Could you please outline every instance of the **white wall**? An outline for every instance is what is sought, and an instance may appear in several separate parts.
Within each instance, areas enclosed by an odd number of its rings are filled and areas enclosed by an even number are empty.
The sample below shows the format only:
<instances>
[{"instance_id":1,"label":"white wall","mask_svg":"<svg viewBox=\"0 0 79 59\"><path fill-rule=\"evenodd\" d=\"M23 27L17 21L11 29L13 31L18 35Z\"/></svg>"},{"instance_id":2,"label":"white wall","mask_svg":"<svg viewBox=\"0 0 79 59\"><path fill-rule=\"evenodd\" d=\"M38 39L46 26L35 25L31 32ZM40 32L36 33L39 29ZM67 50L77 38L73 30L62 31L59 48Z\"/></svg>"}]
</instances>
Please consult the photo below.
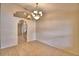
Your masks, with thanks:
<instances>
[{"instance_id":1,"label":"white wall","mask_svg":"<svg viewBox=\"0 0 79 59\"><path fill-rule=\"evenodd\" d=\"M0 29L1 27L1 3L0 5ZM1 37L1 28L0 30L0 39ZM0 40L0 49L1 47L1 38Z\"/></svg>"},{"instance_id":2,"label":"white wall","mask_svg":"<svg viewBox=\"0 0 79 59\"><path fill-rule=\"evenodd\" d=\"M74 17L76 16L74 16L76 11L77 11L76 4L55 4L57 5L50 4L53 6L50 6L48 10L52 10L50 11L45 11L48 13L44 13L46 14L36 23L36 32L37 30L36 36L37 34L36 39L42 42L51 46L52 46L63 49L64 48L69 48L73 47L74 42L73 44L74 41L76 41L71 38L73 38L72 34L73 36L72 32L73 34L73 20L75 20L75 18ZM64 9L63 7L64 5ZM54 9L55 7L55 11Z\"/></svg>"},{"instance_id":3,"label":"white wall","mask_svg":"<svg viewBox=\"0 0 79 59\"><path fill-rule=\"evenodd\" d=\"M1 30L1 36L0 34L1 38L0 37L1 41L1 48L4 48L14 46L18 44L18 40L17 31L17 27L18 23L21 18L15 17L12 15L17 11L26 11L24 9L19 6L15 4L3 4L5 3L1 4L1 28L0 26ZM32 28L35 29L32 27L30 27L33 26L33 23L32 25L30 24L33 22L28 22L28 26L29 25L31 25L28 29L27 32L28 30L28 36L29 36L28 39L28 41L33 40L32 38L34 37L31 35L34 33L29 31L32 30ZM31 38L29 38L29 37L31 37ZM29 29L30 29L31 30L29 30ZM29 40L29 39L30 39L30 40Z\"/></svg>"},{"instance_id":4,"label":"white wall","mask_svg":"<svg viewBox=\"0 0 79 59\"><path fill-rule=\"evenodd\" d=\"M19 19L20 18L16 18L13 16L13 12L14 13L19 10L23 10L23 9L13 4L1 4L1 48L11 47L9 46L17 45L17 23Z\"/></svg>"},{"instance_id":5,"label":"white wall","mask_svg":"<svg viewBox=\"0 0 79 59\"><path fill-rule=\"evenodd\" d=\"M27 20L27 39L28 43L30 41L36 40L36 21L32 20Z\"/></svg>"},{"instance_id":6,"label":"white wall","mask_svg":"<svg viewBox=\"0 0 79 59\"><path fill-rule=\"evenodd\" d=\"M52 21L46 20L45 21L40 23L40 25L37 24L37 40L38 40L51 46L53 46L59 48L67 48L72 46L71 42L72 44L72 40L70 39L72 39L72 35L71 30L72 32L72 27L71 23L69 19L65 20L66 19L57 19L59 20L55 19L57 20L50 20ZM38 27L39 27L39 28L38 29Z\"/></svg>"}]
</instances>

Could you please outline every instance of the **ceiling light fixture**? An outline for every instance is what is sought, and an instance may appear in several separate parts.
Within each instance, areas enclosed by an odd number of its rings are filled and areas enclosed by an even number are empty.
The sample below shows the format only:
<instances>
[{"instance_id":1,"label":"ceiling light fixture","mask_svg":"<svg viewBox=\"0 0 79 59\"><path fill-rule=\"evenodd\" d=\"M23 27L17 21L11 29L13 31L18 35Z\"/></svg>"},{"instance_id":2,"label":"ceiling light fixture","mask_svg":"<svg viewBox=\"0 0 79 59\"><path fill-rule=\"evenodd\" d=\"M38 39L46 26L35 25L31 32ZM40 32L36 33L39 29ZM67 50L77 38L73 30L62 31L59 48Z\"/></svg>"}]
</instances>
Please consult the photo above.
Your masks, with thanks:
<instances>
[{"instance_id":1,"label":"ceiling light fixture","mask_svg":"<svg viewBox=\"0 0 79 59\"><path fill-rule=\"evenodd\" d=\"M36 7L34 11L33 10L32 15L35 20L39 20L42 15L43 15L42 11L38 9L38 3L36 3Z\"/></svg>"}]
</instances>

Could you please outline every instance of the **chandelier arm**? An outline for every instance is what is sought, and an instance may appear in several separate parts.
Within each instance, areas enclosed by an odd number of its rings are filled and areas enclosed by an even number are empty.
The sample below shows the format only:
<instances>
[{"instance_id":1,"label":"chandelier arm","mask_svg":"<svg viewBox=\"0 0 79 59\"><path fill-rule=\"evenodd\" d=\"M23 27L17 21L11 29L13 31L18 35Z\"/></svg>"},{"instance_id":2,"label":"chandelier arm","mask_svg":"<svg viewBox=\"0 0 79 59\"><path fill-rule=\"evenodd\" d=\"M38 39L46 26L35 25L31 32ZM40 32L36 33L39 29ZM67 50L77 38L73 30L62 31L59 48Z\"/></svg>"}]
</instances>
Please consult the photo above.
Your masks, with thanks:
<instances>
[{"instance_id":1,"label":"chandelier arm","mask_svg":"<svg viewBox=\"0 0 79 59\"><path fill-rule=\"evenodd\" d=\"M32 13L33 18L36 20L40 19L40 18L42 15L42 10L41 12L38 8L38 3L36 3L36 7L34 11Z\"/></svg>"}]
</instances>

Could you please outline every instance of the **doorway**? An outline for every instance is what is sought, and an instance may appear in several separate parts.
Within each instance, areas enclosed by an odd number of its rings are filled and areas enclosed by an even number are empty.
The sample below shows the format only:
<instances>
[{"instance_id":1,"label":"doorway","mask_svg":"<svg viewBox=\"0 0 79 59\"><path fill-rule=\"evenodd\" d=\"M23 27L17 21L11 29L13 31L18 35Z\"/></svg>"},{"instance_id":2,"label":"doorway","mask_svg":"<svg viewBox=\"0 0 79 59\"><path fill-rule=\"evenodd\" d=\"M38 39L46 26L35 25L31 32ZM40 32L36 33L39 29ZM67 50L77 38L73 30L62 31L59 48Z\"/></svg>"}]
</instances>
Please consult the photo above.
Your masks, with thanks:
<instances>
[{"instance_id":1,"label":"doorway","mask_svg":"<svg viewBox=\"0 0 79 59\"><path fill-rule=\"evenodd\" d=\"M22 20L21 19L18 23L18 43L21 44L27 42L27 26L26 21Z\"/></svg>"}]
</instances>

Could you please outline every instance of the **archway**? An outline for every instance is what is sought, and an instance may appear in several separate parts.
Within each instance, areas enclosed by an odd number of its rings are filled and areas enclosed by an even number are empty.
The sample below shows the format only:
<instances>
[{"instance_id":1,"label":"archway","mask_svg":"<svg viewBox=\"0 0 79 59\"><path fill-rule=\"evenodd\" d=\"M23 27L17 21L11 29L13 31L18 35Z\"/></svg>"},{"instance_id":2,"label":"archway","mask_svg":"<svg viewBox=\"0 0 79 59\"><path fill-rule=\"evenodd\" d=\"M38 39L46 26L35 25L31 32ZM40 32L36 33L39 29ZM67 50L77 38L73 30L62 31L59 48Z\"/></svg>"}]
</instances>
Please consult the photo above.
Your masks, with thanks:
<instances>
[{"instance_id":1,"label":"archway","mask_svg":"<svg viewBox=\"0 0 79 59\"><path fill-rule=\"evenodd\" d=\"M27 25L26 21L22 20L19 20L18 25L18 43L21 44L25 42L27 42Z\"/></svg>"}]
</instances>

